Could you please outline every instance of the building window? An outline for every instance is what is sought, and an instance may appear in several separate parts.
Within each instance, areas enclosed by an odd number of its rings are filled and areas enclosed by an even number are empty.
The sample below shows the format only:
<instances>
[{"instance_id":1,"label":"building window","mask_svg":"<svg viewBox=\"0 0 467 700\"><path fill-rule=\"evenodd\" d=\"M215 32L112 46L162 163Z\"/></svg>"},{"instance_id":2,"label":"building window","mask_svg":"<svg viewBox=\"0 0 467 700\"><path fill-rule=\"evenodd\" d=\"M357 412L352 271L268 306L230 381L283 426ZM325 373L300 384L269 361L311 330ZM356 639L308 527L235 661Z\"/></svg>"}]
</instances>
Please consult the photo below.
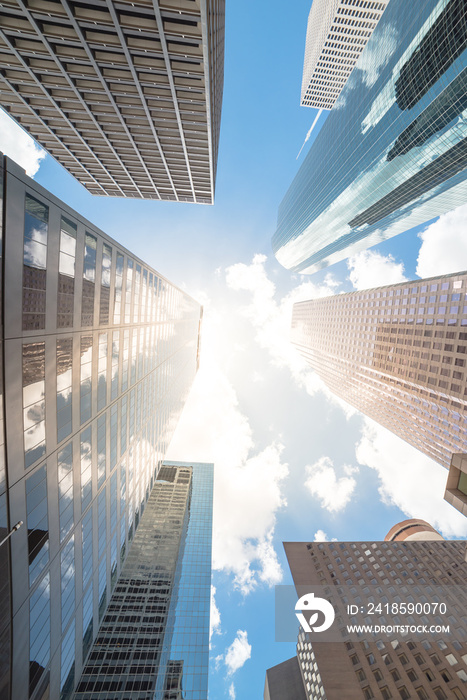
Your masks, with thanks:
<instances>
[{"instance_id":1,"label":"building window","mask_svg":"<svg viewBox=\"0 0 467 700\"><path fill-rule=\"evenodd\" d=\"M122 382L121 389L122 393L126 391L128 387L129 356L129 330L125 330L123 333L123 341L122 376Z\"/></svg>"},{"instance_id":2,"label":"building window","mask_svg":"<svg viewBox=\"0 0 467 700\"><path fill-rule=\"evenodd\" d=\"M47 499L47 480L46 465L44 465L33 474L26 479L26 501L28 545L29 579L30 586L32 586L47 564L49 560L48 504Z\"/></svg>"},{"instance_id":3,"label":"building window","mask_svg":"<svg viewBox=\"0 0 467 700\"><path fill-rule=\"evenodd\" d=\"M111 271L112 248L104 243L102 256L101 279L100 301L99 324L102 325L108 325L110 318L109 314L110 308L110 293Z\"/></svg>"},{"instance_id":4,"label":"building window","mask_svg":"<svg viewBox=\"0 0 467 700\"><path fill-rule=\"evenodd\" d=\"M81 439L80 449L81 457L81 498L82 512L84 512L91 502L92 498L92 434L91 427L89 427L82 432L80 437Z\"/></svg>"},{"instance_id":5,"label":"building window","mask_svg":"<svg viewBox=\"0 0 467 700\"><path fill-rule=\"evenodd\" d=\"M104 483L106 476L106 415L104 414L98 418L97 425L97 479L98 491Z\"/></svg>"},{"instance_id":6,"label":"building window","mask_svg":"<svg viewBox=\"0 0 467 700\"><path fill-rule=\"evenodd\" d=\"M72 370L73 340L70 338L57 340L56 346L57 378L57 442L60 442L68 436L72 431Z\"/></svg>"},{"instance_id":7,"label":"building window","mask_svg":"<svg viewBox=\"0 0 467 700\"><path fill-rule=\"evenodd\" d=\"M57 462L58 474L59 502L60 541L62 542L66 536L71 531L74 522L73 503L73 455L72 444L70 441L58 454Z\"/></svg>"},{"instance_id":8,"label":"building window","mask_svg":"<svg viewBox=\"0 0 467 700\"><path fill-rule=\"evenodd\" d=\"M121 323L122 288L123 276L124 256L121 254L117 254L116 265L115 277L114 298L114 324L117 325Z\"/></svg>"},{"instance_id":9,"label":"building window","mask_svg":"<svg viewBox=\"0 0 467 700\"><path fill-rule=\"evenodd\" d=\"M116 465L117 461L117 456L118 424L118 407L115 403L110 410L110 471L112 471Z\"/></svg>"},{"instance_id":10,"label":"building window","mask_svg":"<svg viewBox=\"0 0 467 700\"><path fill-rule=\"evenodd\" d=\"M133 261L128 258L127 261L126 282L125 301L125 316L124 320L126 324L131 322L131 299L132 295L133 275Z\"/></svg>"},{"instance_id":11,"label":"building window","mask_svg":"<svg viewBox=\"0 0 467 700\"><path fill-rule=\"evenodd\" d=\"M93 586L92 581L89 586L83 597L83 666L91 646L93 637ZM92 542L91 544L91 571L92 569ZM83 577L84 575L84 565L83 567Z\"/></svg>"},{"instance_id":12,"label":"building window","mask_svg":"<svg viewBox=\"0 0 467 700\"><path fill-rule=\"evenodd\" d=\"M120 331L116 330L118 331L113 331L112 338L112 346L111 369L111 399L112 401L117 398L118 394L119 354Z\"/></svg>"},{"instance_id":13,"label":"building window","mask_svg":"<svg viewBox=\"0 0 467 700\"><path fill-rule=\"evenodd\" d=\"M107 402L107 353L108 349L107 338L107 333L99 333L98 350L98 376L97 399L97 410L99 411L103 409Z\"/></svg>"},{"instance_id":14,"label":"building window","mask_svg":"<svg viewBox=\"0 0 467 700\"><path fill-rule=\"evenodd\" d=\"M111 589L113 589L117 580L117 535L116 533L112 536L111 543Z\"/></svg>"},{"instance_id":15,"label":"building window","mask_svg":"<svg viewBox=\"0 0 467 700\"><path fill-rule=\"evenodd\" d=\"M99 495L98 500L98 559L100 560L105 553L106 545L106 499L106 488L105 486Z\"/></svg>"},{"instance_id":16,"label":"building window","mask_svg":"<svg viewBox=\"0 0 467 700\"><path fill-rule=\"evenodd\" d=\"M69 700L72 695L74 684L75 656L75 622L74 619L62 641L61 648L60 698L60 700Z\"/></svg>"},{"instance_id":17,"label":"building window","mask_svg":"<svg viewBox=\"0 0 467 700\"><path fill-rule=\"evenodd\" d=\"M80 424L82 424L91 418L92 412L92 352L93 338L90 334L89 336L81 336L80 343Z\"/></svg>"},{"instance_id":18,"label":"building window","mask_svg":"<svg viewBox=\"0 0 467 700\"><path fill-rule=\"evenodd\" d=\"M46 453L45 428L45 342L23 344L22 354L23 370L22 374L23 396L24 442L25 464L26 469Z\"/></svg>"},{"instance_id":19,"label":"building window","mask_svg":"<svg viewBox=\"0 0 467 700\"><path fill-rule=\"evenodd\" d=\"M135 289L134 293L133 314L133 323L140 323L140 304L141 282L141 265L136 264L135 269Z\"/></svg>"},{"instance_id":20,"label":"building window","mask_svg":"<svg viewBox=\"0 0 467 700\"><path fill-rule=\"evenodd\" d=\"M81 319L81 327L92 326L94 321L94 306L95 284L96 260L97 239L86 231L85 238L84 265L83 270L82 304Z\"/></svg>"},{"instance_id":21,"label":"building window","mask_svg":"<svg viewBox=\"0 0 467 700\"><path fill-rule=\"evenodd\" d=\"M23 309L22 326L23 330L45 330L46 298L46 271L48 226L49 210L47 206L30 195L26 193L25 204L24 238L23 253Z\"/></svg>"},{"instance_id":22,"label":"building window","mask_svg":"<svg viewBox=\"0 0 467 700\"><path fill-rule=\"evenodd\" d=\"M50 585L49 574L46 574L30 598L29 605L29 646L30 650L29 657L29 695L31 696L49 662L50 656Z\"/></svg>"},{"instance_id":23,"label":"building window","mask_svg":"<svg viewBox=\"0 0 467 700\"><path fill-rule=\"evenodd\" d=\"M75 603L75 567L74 544L74 536L72 536L63 549L61 553L61 617L62 633L64 632L68 624L74 615Z\"/></svg>"},{"instance_id":24,"label":"building window","mask_svg":"<svg viewBox=\"0 0 467 700\"><path fill-rule=\"evenodd\" d=\"M121 398L121 426L120 437L121 445L120 449L121 455L125 455L124 454L127 448L127 394Z\"/></svg>"},{"instance_id":25,"label":"building window","mask_svg":"<svg viewBox=\"0 0 467 700\"><path fill-rule=\"evenodd\" d=\"M106 608L107 598L107 587L106 576L107 572L106 565L106 559L105 555L99 565L98 582L99 586L98 590L99 594L99 622L101 622L104 613Z\"/></svg>"},{"instance_id":26,"label":"building window","mask_svg":"<svg viewBox=\"0 0 467 700\"><path fill-rule=\"evenodd\" d=\"M58 289L57 306L57 328L73 328L74 294L75 262L76 249L77 225L62 215L61 220L59 261Z\"/></svg>"}]
</instances>

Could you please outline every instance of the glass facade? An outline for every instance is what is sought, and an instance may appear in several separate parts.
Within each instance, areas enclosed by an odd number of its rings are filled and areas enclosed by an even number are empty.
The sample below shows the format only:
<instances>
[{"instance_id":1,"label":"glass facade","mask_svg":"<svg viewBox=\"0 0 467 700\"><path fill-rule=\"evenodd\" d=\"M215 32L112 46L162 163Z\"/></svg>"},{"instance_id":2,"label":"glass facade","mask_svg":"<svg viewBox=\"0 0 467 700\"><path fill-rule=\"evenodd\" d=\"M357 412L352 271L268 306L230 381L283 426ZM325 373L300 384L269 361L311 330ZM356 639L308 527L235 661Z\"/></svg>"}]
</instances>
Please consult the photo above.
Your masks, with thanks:
<instances>
[{"instance_id":1,"label":"glass facade","mask_svg":"<svg viewBox=\"0 0 467 700\"><path fill-rule=\"evenodd\" d=\"M131 696L132 700L207 700L211 566L213 465L166 462L161 467L121 574L117 582L98 634L74 696L78 700L114 700Z\"/></svg>"},{"instance_id":2,"label":"glass facade","mask_svg":"<svg viewBox=\"0 0 467 700\"><path fill-rule=\"evenodd\" d=\"M333 392L444 466L449 468L453 453L467 452L467 273L421 280L294 304L292 324L292 342Z\"/></svg>"},{"instance_id":3,"label":"glass facade","mask_svg":"<svg viewBox=\"0 0 467 700\"><path fill-rule=\"evenodd\" d=\"M201 308L195 301L82 218L3 158L0 173L7 181L7 198L3 203L2 231L8 242L9 258L0 292L6 296L0 350L5 380L5 426L9 490L4 489L2 401L0 408L0 527L5 532L21 519L24 523L0 554L7 574L9 549L11 545L11 573L2 584L4 608L0 689L11 683L10 696L16 700L36 700L47 695L65 700L73 693L124 563L197 369L197 355ZM8 632L9 620L28 637ZM10 579L12 592L11 615L8 611ZM10 638L13 644L10 670Z\"/></svg>"},{"instance_id":4,"label":"glass facade","mask_svg":"<svg viewBox=\"0 0 467 700\"><path fill-rule=\"evenodd\" d=\"M312 273L463 204L467 198L467 132L466 121L467 31L464 0L428 0L414 4L401 0L391 0L368 43L279 208L277 228L272 241L274 253L281 264L296 272Z\"/></svg>"}]
</instances>

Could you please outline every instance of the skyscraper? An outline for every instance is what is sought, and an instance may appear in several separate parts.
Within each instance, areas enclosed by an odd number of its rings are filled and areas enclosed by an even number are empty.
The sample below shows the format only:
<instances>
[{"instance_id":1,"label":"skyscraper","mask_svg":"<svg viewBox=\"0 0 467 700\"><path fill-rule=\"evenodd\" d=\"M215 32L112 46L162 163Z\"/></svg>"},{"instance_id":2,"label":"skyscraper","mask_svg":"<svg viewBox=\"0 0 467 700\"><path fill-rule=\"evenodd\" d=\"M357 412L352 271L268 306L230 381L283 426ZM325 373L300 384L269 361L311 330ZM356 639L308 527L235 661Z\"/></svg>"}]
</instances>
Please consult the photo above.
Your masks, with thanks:
<instances>
[{"instance_id":1,"label":"skyscraper","mask_svg":"<svg viewBox=\"0 0 467 700\"><path fill-rule=\"evenodd\" d=\"M2 87L2 106L45 148L93 194L213 204L214 196L223 86L224 28L225 0L131 2L95 1L83 4L72 0L53 1L43 6L16 0L5 7L0 23L0 80Z\"/></svg>"},{"instance_id":2,"label":"skyscraper","mask_svg":"<svg viewBox=\"0 0 467 700\"><path fill-rule=\"evenodd\" d=\"M449 468L452 454L467 451L467 273L460 273L296 303L293 307L292 342L331 390L353 406L372 418L445 467Z\"/></svg>"},{"instance_id":3,"label":"skyscraper","mask_svg":"<svg viewBox=\"0 0 467 700\"><path fill-rule=\"evenodd\" d=\"M316 138L303 164L280 205L277 226L272 242L274 252L281 265L296 272L312 273L452 209L467 201L466 121L467 31L464 0L426 0L415 4L400 0L390 1L341 94Z\"/></svg>"},{"instance_id":4,"label":"skyscraper","mask_svg":"<svg viewBox=\"0 0 467 700\"><path fill-rule=\"evenodd\" d=\"M209 617L211 582L211 567L213 464L164 463L159 472L131 548L117 583L74 696L76 700L116 699L131 696L132 700L207 700L209 641Z\"/></svg>"},{"instance_id":5,"label":"skyscraper","mask_svg":"<svg viewBox=\"0 0 467 700\"><path fill-rule=\"evenodd\" d=\"M447 501L463 514L467 517L467 453L462 454L453 454L450 466L444 497Z\"/></svg>"},{"instance_id":6,"label":"skyscraper","mask_svg":"<svg viewBox=\"0 0 467 700\"><path fill-rule=\"evenodd\" d=\"M2 282L2 373L5 382L1 405L4 417L6 467L2 473L0 497L1 529L6 534L20 519L24 524L1 548L2 563L0 588L3 592L1 686L7 697L16 700L36 699L49 692L51 698L68 698L78 680L126 558L159 469L197 369L201 314L199 304L24 174L18 166L2 156L0 172L2 183L2 245L5 273Z\"/></svg>"},{"instance_id":7,"label":"skyscraper","mask_svg":"<svg viewBox=\"0 0 467 700\"><path fill-rule=\"evenodd\" d=\"M306 696L310 700L387 700L394 698L424 700L464 700L467 680L467 593L465 585L467 564L464 560L465 541L394 541L390 542L337 542L333 543L299 542L283 543L298 596L305 588L316 586L341 596L353 593L366 610L368 601L383 602L386 591L393 591L399 602L407 602L432 589L443 595L450 612L439 616L433 630L429 619L426 632L404 635L397 631L397 624L418 625L421 619L417 614L385 613L387 628L367 635L349 630L347 624L351 619L337 615L333 624L337 625L340 642L320 641L316 634L312 644L307 633L300 629L297 646L297 656ZM453 626L450 634L440 632L443 621ZM365 620L369 626L377 623L370 613Z\"/></svg>"},{"instance_id":8,"label":"skyscraper","mask_svg":"<svg viewBox=\"0 0 467 700\"><path fill-rule=\"evenodd\" d=\"M301 105L319 109L331 109L350 75L360 55L372 34L389 0L374 2L370 0L313 0L308 19L301 96Z\"/></svg>"}]
</instances>

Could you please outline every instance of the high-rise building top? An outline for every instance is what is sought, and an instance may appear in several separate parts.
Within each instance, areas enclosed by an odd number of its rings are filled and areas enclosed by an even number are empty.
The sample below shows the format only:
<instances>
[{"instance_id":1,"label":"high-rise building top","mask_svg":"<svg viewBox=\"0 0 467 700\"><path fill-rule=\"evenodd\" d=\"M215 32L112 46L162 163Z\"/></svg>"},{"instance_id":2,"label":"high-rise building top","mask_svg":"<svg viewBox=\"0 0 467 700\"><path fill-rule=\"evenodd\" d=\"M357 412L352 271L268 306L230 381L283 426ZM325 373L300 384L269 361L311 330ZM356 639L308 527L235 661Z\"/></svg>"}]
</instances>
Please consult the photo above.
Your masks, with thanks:
<instances>
[{"instance_id":1,"label":"high-rise building top","mask_svg":"<svg viewBox=\"0 0 467 700\"><path fill-rule=\"evenodd\" d=\"M24 524L1 549L0 589L2 593L0 687L11 700L35 700L49 693L51 698L68 698L78 680L124 563L197 369L201 311L199 304L24 174L19 167L2 157L0 169L1 223L4 276L0 288L5 303L1 305L0 362L5 383L0 408L5 417L5 460L0 460L0 529L5 534L21 519Z\"/></svg>"},{"instance_id":2,"label":"high-rise building top","mask_svg":"<svg viewBox=\"0 0 467 700\"><path fill-rule=\"evenodd\" d=\"M308 20L301 94L301 105L319 109L332 109L365 46L372 34L389 0L381 0L377 2L370 0L313 0Z\"/></svg>"},{"instance_id":3,"label":"high-rise building top","mask_svg":"<svg viewBox=\"0 0 467 700\"><path fill-rule=\"evenodd\" d=\"M45 148L93 194L213 204L223 88L224 16L225 0L140 0L136 2L104 0L80 3L68 0L27 3L22 0L10 0L3 6L0 18L0 81L2 85L2 106Z\"/></svg>"},{"instance_id":4,"label":"high-rise building top","mask_svg":"<svg viewBox=\"0 0 467 700\"><path fill-rule=\"evenodd\" d=\"M419 519L407 519L393 526L385 537L385 541L422 541L445 540L437 530L426 521Z\"/></svg>"},{"instance_id":5,"label":"high-rise building top","mask_svg":"<svg viewBox=\"0 0 467 700\"><path fill-rule=\"evenodd\" d=\"M467 452L467 307L465 303L467 291L467 272L417 281L296 303L293 308L292 342L333 392L447 468L450 464L452 453Z\"/></svg>"},{"instance_id":6,"label":"high-rise building top","mask_svg":"<svg viewBox=\"0 0 467 700\"><path fill-rule=\"evenodd\" d=\"M209 641L209 610L211 590L211 565L213 464L164 463L159 472L129 553L118 580L74 696L74 700L117 700L130 697L134 700L207 700Z\"/></svg>"},{"instance_id":7,"label":"high-rise building top","mask_svg":"<svg viewBox=\"0 0 467 700\"><path fill-rule=\"evenodd\" d=\"M463 117L467 106L467 30L464 0L427 0L413 4L404 0L390 0L338 101L328 116L279 208L277 228L271 243L280 264L295 272L312 273L442 214L467 201L467 120Z\"/></svg>"}]
</instances>

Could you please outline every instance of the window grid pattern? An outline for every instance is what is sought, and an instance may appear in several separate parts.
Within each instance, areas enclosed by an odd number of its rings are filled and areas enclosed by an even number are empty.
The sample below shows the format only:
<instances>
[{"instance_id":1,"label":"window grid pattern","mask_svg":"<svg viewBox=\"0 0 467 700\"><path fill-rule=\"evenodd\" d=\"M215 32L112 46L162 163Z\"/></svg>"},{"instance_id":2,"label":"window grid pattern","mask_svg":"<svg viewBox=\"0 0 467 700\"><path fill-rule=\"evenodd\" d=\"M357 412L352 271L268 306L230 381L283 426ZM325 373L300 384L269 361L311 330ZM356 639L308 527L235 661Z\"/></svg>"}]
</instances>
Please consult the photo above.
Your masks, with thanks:
<instances>
[{"instance_id":1,"label":"window grid pattern","mask_svg":"<svg viewBox=\"0 0 467 700\"><path fill-rule=\"evenodd\" d=\"M341 91L348 79L361 53L366 45L389 1L375 2L368 0L339 0L332 2L328 0L314 0L309 16L308 21L301 95L301 105L319 109L332 109Z\"/></svg>"},{"instance_id":2,"label":"window grid pattern","mask_svg":"<svg viewBox=\"0 0 467 700\"><path fill-rule=\"evenodd\" d=\"M465 645L456 640L466 637L460 633L467 622L466 611L467 597L458 586L465 582L465 543L458 541L442 542L438 541L413 542L305 543L291 546L303 547L303 558L311 557L312 563L309 573L310 585L355 586L355 595L360 587L366 596L371 592L369 586L381 584L398 586L412 582L428 585L456 584L455 593L447 594L449 609L454 611L449 620L453 626L453 639L433 636L398 639L381 639L371 642L364 640L360 642L350 641L344 622L340 620L343 642L340 646L341 657L335 660L334 668L344 665L348 656L355 676L355 683L348 691L361 690L363 697L373 698L410 697L426 698L437 697L436 689L441 686L447 697L463 697L463 676L467 672L467 655L463 653ZM328 688L331 679L323 674L323 662L327 652L327 643L310 643L302 632L298 638L297 653L304 678L319 675L324 688ZM309 700L320 696L307 686ZM459 673L454 676L450 670L454 666ZM372 624L369 616L364 622Z\"/></svg>"},{"instance_id":3,"label":"window grid pattern","mask_svg":"<svg viewBox=\"0 0 467 700\"><path fill-rule=\"evenodd\" d=\"M294 305L292 325L292 341L303 356L333 392L448 469L453 453L467 453L467 272L453 275L302 302Z\"/></svg>"},{"instance_id":4,"label":"window grid pattern","mask_svg":"<svg viewBox=\"0 0 467 700\"><path fill-rule=\"evenodd\" d=\"M93 194L101 195L213 204L223 87L224 22L225 0L209 0L206 4L187 3L182 7L168 3L156 6L141 4L136 7L127 1L122 8L101 1L87 8L75 3L68 8L8 6L4 33L0 45L4 78L4 105L14 118ZM17 43L15 29L19 25L27 39L27 48ZM34 101L29 101L29 85L35 96ZM38 62L29 60L32 53Z\"/></svg>"}]
</instances>

